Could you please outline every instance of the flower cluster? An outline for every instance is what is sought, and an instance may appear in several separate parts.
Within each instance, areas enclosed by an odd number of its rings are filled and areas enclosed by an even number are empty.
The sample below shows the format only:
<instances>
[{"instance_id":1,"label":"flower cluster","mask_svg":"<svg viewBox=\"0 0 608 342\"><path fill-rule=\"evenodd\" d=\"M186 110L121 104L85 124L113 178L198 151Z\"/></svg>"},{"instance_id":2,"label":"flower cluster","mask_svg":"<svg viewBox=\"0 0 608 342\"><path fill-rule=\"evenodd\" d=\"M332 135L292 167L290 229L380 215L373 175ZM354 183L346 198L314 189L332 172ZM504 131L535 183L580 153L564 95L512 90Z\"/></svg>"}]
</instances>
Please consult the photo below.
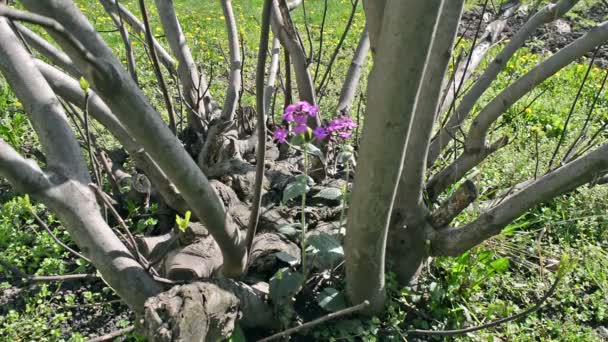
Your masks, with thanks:
<instances>
[{"instance_id":1,"label":"flower cluster","mask_svg":"<svg viewBox=\"0 0 608 342\"><path fill-rule=\"evenodd\" d=\"M333 120L326 126L319 126L312 130L308 127L308 121L309 117L315 117L319 112L319 108L305 101L300 101L291 105L286 108L283 116L283 120L288 123L287 128L280 127L275 130L274 135L274 139L281 143L285 143L291 131L295 134L305 134L311 132L316 140L321 141L327 138L333 141L337 138L343 140L352 136L352 130L357 126L350 117L343 115Z\"/></svg>"}]
</instances>

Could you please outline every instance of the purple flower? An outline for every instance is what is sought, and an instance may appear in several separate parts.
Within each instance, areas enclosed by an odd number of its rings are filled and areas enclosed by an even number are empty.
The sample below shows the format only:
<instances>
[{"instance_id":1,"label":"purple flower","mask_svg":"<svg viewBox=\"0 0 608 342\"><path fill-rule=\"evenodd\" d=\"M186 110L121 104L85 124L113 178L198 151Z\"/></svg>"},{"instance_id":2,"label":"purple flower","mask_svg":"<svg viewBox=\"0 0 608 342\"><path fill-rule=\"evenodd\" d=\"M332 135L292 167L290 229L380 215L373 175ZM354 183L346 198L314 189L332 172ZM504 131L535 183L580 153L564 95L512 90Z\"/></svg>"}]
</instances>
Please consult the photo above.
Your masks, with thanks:
<instances>
[{"instance_id":1,"label":"purple flower","mask_svg":"<svg viewBox=\"0 0 608 342\"><path fill-rule=\"evenodd\" d=\"M285 143L289 134L289 132L287 129L283 128L280 127L275 130L273 135L274 139L278 141L280 143Z\"/></svg>"},{"instance_id":2,"label":"purple flower","mask_svg":"<svg viewBox=\"0 0 608 342\"><path fill-rule=\"evenodd\" d=\"M302 112L298 112L293 115L293 121L298 125L306 125L308 117L306 114L302 114Z\"/></svg>"},{"instance_id":3,"label":"purple flower","mask_svg":"<svg viewBox=\"0 0 608 342\"><path fill-rule=\"evenodd\" d=\"M346 139L352 136L352 132L348 131L340 131L338 134L339 137L345 139Z\"/></svg>"},{"instance_id":4,"label":"purple flower","mask_svg":"<svg viewBox=\"0 0 608 342\"><path fill-rule=\"evenodd\" d=\"M328 127L328 129L331 133L332 132L338 131L344 128L344 125L341 120L337 119L333 119L330 123Z\"/></svg>"},{"instance_id":5,"label":"purple flower","mask_svg":"<svg viewBox=\"0 0 608 342\"><path fill-rule=\"evenodd\" d=\"M295 105L293 104L286 107L283 117L283 120L290 122L294 121L294 117L293 116L294 112L296 112L298 107Z\"/></svg>"},{"instance_id":6,"label":"purple flower","mask_svg":"<svg viewBox=\"0 0 608 342\"><path fill-rule=\"evenodd\" d=\"M298 124L298 125L294 127L293 131L297 134L303 134L307 132L308 132L309 127L305 124Z\"/></svg>"},{"instance_id":7,"label":"purple flower","mask_svg":"<svg viewBox=\"0 0 608 342\"><path fill-rule=\"evenodd\" d=\"M313 132L314 137L318 140L320 141L326 138L329 134L329 133L326 128L320 126L316 128L315 128Z\"/></svg>"},{"instance_id":8,"label":"purple flower","mask_svg":"<svg viewBox=\"0 0 608 342\"><path fill-rule=\"evenodd\" d=\"M344 128L351 130L357 127L357 123L356 125L351 118L345 115L342 115L340 118L343 124Z\"/></svg>"},{"instance_id":9,"label":"purple flower","mask_svg":"<svg viewBox=\"0 0 608 342\"><path fill-rule=\"evenodd\" d=\"M357 123L356 125L351 118L345 115L341 115L341 116L337 118L332 120L329 124L327 130L334 135L339 138L344 139L350 138L352 135L352 130L357 127Z\"/></svg>"}]
</instances>

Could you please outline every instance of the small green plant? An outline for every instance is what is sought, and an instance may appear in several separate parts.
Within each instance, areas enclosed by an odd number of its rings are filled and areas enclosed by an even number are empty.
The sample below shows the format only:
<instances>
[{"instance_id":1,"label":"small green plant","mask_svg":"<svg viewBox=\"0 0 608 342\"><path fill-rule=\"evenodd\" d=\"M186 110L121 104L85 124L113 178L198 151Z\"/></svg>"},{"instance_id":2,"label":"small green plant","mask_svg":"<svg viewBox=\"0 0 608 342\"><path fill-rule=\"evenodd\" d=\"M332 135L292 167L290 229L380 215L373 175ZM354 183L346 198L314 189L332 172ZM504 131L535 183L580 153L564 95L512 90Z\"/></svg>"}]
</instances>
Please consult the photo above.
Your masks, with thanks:
<instances>
[{"instance_id":1,"label":"small green plant","mask_svg":"<svg viewBox=\"0 0 608 342\"><path fill-rule=\"evenodd\" d=\"M188 210L184 215L184 218L182 218L178 215L176 215L176 223L180 231L185 232L190 222L191 214L192 213Z\"/></svg>"}]
</instances>

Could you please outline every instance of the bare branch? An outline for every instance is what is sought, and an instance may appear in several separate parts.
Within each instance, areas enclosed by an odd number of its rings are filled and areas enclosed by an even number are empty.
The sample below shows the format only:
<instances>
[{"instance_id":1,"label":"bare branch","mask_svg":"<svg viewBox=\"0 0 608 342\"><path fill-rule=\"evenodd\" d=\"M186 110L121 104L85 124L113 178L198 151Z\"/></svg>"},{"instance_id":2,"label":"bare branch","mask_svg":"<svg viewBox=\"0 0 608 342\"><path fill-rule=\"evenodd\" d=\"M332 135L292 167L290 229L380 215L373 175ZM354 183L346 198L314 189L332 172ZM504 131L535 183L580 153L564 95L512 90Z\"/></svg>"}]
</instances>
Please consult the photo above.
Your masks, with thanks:
<instances>
[{"instance_id":1,"label":"bare branch","mask_svg":"<svg viewBox=\"0 0 608 342\"><path fill-rule=\"evenodd\" d=\"M441 17L437 25L437 32L430 52L429 59L422 82L419 98L416 104L414 116L416 127L412 130L408 139L399 184L399 189L395 204L405 217L410 216L404 213L415 213L417 209L424 206L423 201L424 180L426 169L426 161L429 142L431 138L432 130L441 93L441 88L448 66L453 45L464 6L464 0L451 0L444 2Z\"/></svg>"},{"instance_id":2,"label":"bare branch","mask_svg":"<svg viewBox=\"0 0 608 342\"><path fill-rule=\"evenodd\" d=\"M375 54L380 34L385 7L387 0L378 0L374 1L363 1L364 10L366 16L367 28L369 32L371 48L373 54Z\"/></svg>"},{"instance_id":3,"label":"bare branch","mask_svg":"<svg viewBox=\"0 0 608 342\"><path fill-rule=\"evenodd\" d=\"M68 56L63 52L41 37L37 34L26 27L18 23L14 23L14 24L18 31L31 46L45 57L47 58L53 63L74 77L79 78L81 75L74 64Z\"/></svg>"},{"instance_id":4,"label":"bare branch","mask_svg":"<svg viewBox=\"0 0 608 342\"><path fill-rule=\"evenodd\" d=\"M138 18L122 5L113 0L98 0L100 2L108 13L112 13L117 16L118 14L118 9L120 9L120 15L131 27L134 31L145 35L145 28ZM160 44L157 40L153 38L153 44L161 61L170 72L175 73L176 71L176 64L173 58Z\"/></svg>"},{"instance_id":5,"label":"bare branch","mask_svg":"<svg viewBox=\"0 0 608 342\"><path fill-rule=\"evenodd\" d=\"M608 144L600 147L594 151L559 168L539 178L520 191L511 195L499 204L482 214L474 221L461 228L446 228L437 231L431 239L431 251L433 255L445 255L456 256L500 232L504 227L531 208L554 197L572 190L580 186L598 179L608 171Z\"/></svg>"},{"instance_id":6,"label":"bare branch","mask_svg":"<svg viewBox=\"0 0 608 342\"><path fill-rule=\"evenodd\" d=\"M177 133L176 116L170 95L160 67L159 61L156 53L156 49L150 47L149 52L157 81L161 90L169 118L171 130L175 136ZM146 5L144 0L139 0L140 11L141 11L143 22L146 29L145 35L148 46L153 46L153 39L149 22Z\"/></svg>"},{"instance_id":7,"label":"bare branch","mask_svg":"<svg viewBox=\"0 0 608 342\"><path fill-rule=\"evenodd\" d=\"M347 291L352 302L371 301L369 312L377 312L382 309L385 297L384 278L385 248L391 213L405 154L405 149L424 74L435 35L443 1L395 1L387 3L383 27L376 51L374 67L369 77L367 113L374 113L368 117L363 128L363 143L361 147L348 223L345 244L346 260ZM400 24L404 22L410 23L405 26Z\"/></svg>"},{"instance_id":8,"label":"bare branch","mask_svg":"<svg viewBox=\"0 0 608 342\"><path fill-rule=\"evenodd\" d=\"M97 92L132 135L145 149L176 187L190 206L193 212L202 222L217 242L222 252L224 262L222 273L227 276L236 276L243 271L245 264L245 248L236 225L227 213L214 189L179 141L161 119L159 114L152 106L95 30L76 6L70 0L58 0L51 2L40 2L36 0L23 0L23 4L30 10L47 14L59 21L75 34L80 41L101 60L105 67L110 71L101 75L91 73L86 61L74 49L67 52L76 64L87 69L86 77Z\"/></svg>"},{"instance_id":9,"label":"bare branch","mask_svg":"<svg viewBox=\"0 0 608 342\"><path fill-rule=\"evenodd\" d=\"M355 14L358 6L359 0L355 0L352 6L352 9L349 18L342 34L339 41L332 54L329 62L326 68L322 78L318 86L317 94L321 97L324 92L324 88L329 82L329 77L334 63L349 32L352 25ZM317 76L315 72L315 80Z\"/></svg>"},{"instance_id":10,"label":"bare branch","mask_svg":"<svg viewBox=\"0 0 608 342\"><path fill-rule=\"evenodd\" d=\"M344 114L349 112L354 100L364 64L370 48L369 33L365 27L362 33L351 63L341 90L339 101L337 107L337 112Z\"/></svg>"},{"instance_id":11,"label":"bare branch","mask_svg":"<svg viewBox=\"0 0 608 342\"><path fill-rule=\"evenodd\" d=\"M94 92L90 90L89 99L89 113L106 128L118 140L131 156L138 168L142 170L155 186L168 206L183 214L188 210L188 206L173 184L170 182L165 174L144 150L142 146L134 140L130 134L114 115L102 99ZM36 60L36 65L52 88L58 95L70 102L82 108L84 101L84 92L80 87L78 81L74 80L53 67L39 60Z\"/></svg>"},{"instance_id":12,"label":"bare branch","mask_svg":"<svg viewBox=\"0 0 608 342\"><path fill-rule=\"evenodd\" d=\"M281 43L288 53L291 59L296 77L300 99L307 101L312 104L316 104L314 88L306 56L299 41L295 27L290 18L288 9L284 6L284 0L277 0L282 3L281 7L276 0L273 3L271 23L273 32L280 39ZM317 115L316 118L316 124L320 123Z\"/></svg>"},{"instance_id":13,"label":"bare branch","mask_svg":"<svg viewBox=\"0 0 608 342\"><path fill-rule=\"evenodd\" d=\"M91 181L84 159L58 100L36 67L32 59L22 46L14 43L17 39L14 35L5 18L0 19L0 67L17 95L23 103L42 144L49 164L49 177L42 178L41 171L27 164L10 149L3 146L0 152L3 162L0 171L19 187L28 186L24 190L43 202L57 214L75 242L103 275L108 284L122 296L133 310L141 313L145 299L158 293L160 289L153 280L137 262L108 226L102 217L93 193L85 186ZM89 73L97 74L86 61ZM72 44L60 39L71 48ZM69 50L78 54L73 48Z\"/></svg>"},{"instance_id":14,"label":"bare branch","mask_svg":"<svg viewBox=\"0 0 608 342\"><path fill-rule=\"evenodd\" d=\"M51 184L44 173L36 163L35 161L25 159L7 143L0 138L0 175L6 178L19 192L26 193L33 193L41 191L50 186Z\"/></svg>"},{"instance_id":15,"label":"bare branch","mask_svg":"<svg viewBox=\"0 0 608 342\"><path fill-rule=\"evenodd\" d=\"M209 85L204 74L198 70L175 12L172 0L155 0L156 5L161 23L169 44L173 53L179 62L177 71L182 85L182 91L186 98L190 107L193 108L196 113L189 112L188 121L191 126L198 131L201 131L203 126L200 116L207 114L205 108L205 104L210 103L212 99L208 90Z\"/></svg>"},{"instance_id":16,"label":"bare branch","mask_svg":"<svg viewBox=\"0 0 608 342\"><path fill-rule=\"evenodd\" d=\"M485 147L481 150L474 153L468 153L466 152L459 156L456 160L439 172L431 177L426 184L426 191L428 192L428 196L433 200L435 199L450 186L454 184L464 177L471 169L479 164L490 155L506 145L509 140L505 137L500 139L499 139L490 146Z\"/></svg>"},{"instance_id":17,"label":"bare branch","mask_svg":"<svg viewBox=\"0 0 608 342\"><path fill-rule=\"evenodd\" d=\"M268 71L268 77L264 93L265 99L265 112L267 116L269 112L270 114L271 100L276 88L275 84L277 76L279 70L279 66L281 53L280 46L280 42L278 38L274 36L271 54L271 60Z\"/></svg>"},{"instance_id":18,"label":"bare branch","mask_svg":"<svg viewBox=\"0 0 608 342\"><path fill-rule=\"evenodd\" d=\"M370 305L369 301L364 301L364 302L348 308L328 314L324 316L309 322L303 324L297 327L291 328L284 331L265 338L258 342L265 342L275 340L284 337L288 336L302 330L311 328L318 325L330 320L347 315L360 311L364 309Z\"/></svg>"},{"instance_id":19,"label":"bare branch","mask_svg":"<svg viewBox=\"0 0 608 342\"><path fill-rule=\"evenodd\" d=\"M124 44L127 61L128 70L136 84L139 84L136 65L135 58L130 40L129 33L123 19L123 15L120 7L119 0L114 0L116 4L116 13L110 11L107 7L108 3L103 2L102 4L106 10L108 14L114 22L119 31Z\"/></svg>"},{"instance_id":20,"label":"bare branch","mask_svg":"<svg viewBox=\"0 0 608 342\"><path fill-rule=\"evenodd\" d=\"M436 138L432 141L429 152L429 157L427 162L427 166L434 164L442 150L452 141L452 137L456 132L458 128L468 116L474 105L485 92L503 69L514 54L536 30L537 28L562 16L574 6L580 0L562 0L556 4L549 4L533 16L519 29L502 50L494 59L468 92L464 96L458 106L451 114L445 127L441 129Z\"/></svg>"},{"instance_id":21,"label":"bare branch","mask_svg":"<svg viewBox=\"0 0 608 342\"><path fill-rule=\"evenodd\" d=\"M230 53L230 73L227 92L222 111L222 119L225 121L232 121L234 117L239 99L239 90L241 87L242 81L241 77L242 63L239 44L237 24L236 21L230 0L222 0L221 2L226 25L229 49ZM264 90L258 89L259 92Z\"/></svg>"},{"instance_id":22,"label":"bare branch","mask_svg":"<svg viewBox=\"0 0 608 342\"><path fill-rule=\"evenodd\" d=\"M90 179L80 147L77 143L65 114L52 90L42 75L38 72L32 59L25 49L17 43L18 39L12 31L6 18L0 18L0 70L4 75L12 89L23 104L34 128L37 133L44 152L48 159L48 167L85 183Z\"/></svg>"},{"instance_id":23,"label":"bare branch","mask_svg":"<svg viewBox=\"0 0 608 342\"><path fill-rule=\"evenodd\" d=\"M440 228L447 225L476 199L478 195L477 189L472 181L466 180L450 197L450 198L431 214L430 220L433 227Z\"/></svg>"},{"instance_id":24,"label":"bare branch","mask_svg":"<svg viewBox=\"0 0 608 342\"><path fill-rule=\"evenodd\" d=\"M260 41L258 52L258 61L256 73L256 96L257 126L256 133L258 140L256 150L256 173L254 187L254 195L252 201L252 207L246 239L247 252L250 251L257 228L261 203L263 181L264 179L266 143L265 104L264 88L265 80L265 68L268 51L268 45L270 26L270 18L273 0L265 0L263 8L262 17Z\"/></svg>"},{"instance_id":25,"label":"bare branch","mask_svg":"<svg viewBox=\"0 0 608 342\"><path fill-rule=\"evenodd\" d=\"M536 86L573 61L582 56L607 40L608 40L608 21L595 27L583 36L570 44L537 66L504 90L489 103L474 120L470 129L466 145L466 150L471 151L481 150L484 145L487 132L493 122L501 116L503 112L523 96L529 92Z\"/></svg>"},{"instance_id":26,"label":"bare branch","mask_svg":"<svg viewBox=\"0 0 608 342\"><path fill-rule=\"evenodd\" d=\"M39 25L53 32L59 37L67 42L70 48L76 49L81 54L83 58L87 60L91 66L101 69L100 65L94 56L69 32L59 22L45 16L14 9L5 5L0 4L0 15L15 20L22 21L34 24Z\"/></svg>"}]
</instances>

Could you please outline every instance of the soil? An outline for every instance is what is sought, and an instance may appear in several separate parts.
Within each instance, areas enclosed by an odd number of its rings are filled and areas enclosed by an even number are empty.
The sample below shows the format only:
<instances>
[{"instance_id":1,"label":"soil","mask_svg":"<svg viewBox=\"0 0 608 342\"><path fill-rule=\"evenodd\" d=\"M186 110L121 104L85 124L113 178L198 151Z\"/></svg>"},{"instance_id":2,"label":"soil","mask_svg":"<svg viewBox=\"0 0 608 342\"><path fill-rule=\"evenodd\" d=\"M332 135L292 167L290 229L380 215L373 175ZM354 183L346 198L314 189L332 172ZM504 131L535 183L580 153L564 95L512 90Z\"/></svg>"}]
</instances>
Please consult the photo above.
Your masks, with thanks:
<instances>
[{"instance_id":1,"label":"soil","mask_svg":"<svg viewBox=\"0 0 608 342\"><path fill-rule=\"evenodd\" d=\"M103 299L100 304L88 303L75 303L76 307L69 309L74 314L67 321L62 324L62 333L67 339L73 333L77 332L86 337L100 336L124 328L123 322L128 321L131 325L135 315L124 305L120 303L112 294L103 292L104 283L99 279L95 280L63 282L57 285L52 285L51 290L60 296L74 294L78 298L82 298L82 293L86 291L103 294ZM588 20L583 21L579 18L587 18L596 23L604 21L608 18L608 6L598 3L585 13L578 13L574 10L576 20L569 19L561 20L558 25L552 24L546 25L539 29L526 45L534 52L540 53L555 52L573 41L588 31L591 25ZM4 315L10 310L24 311L25 305L24 297L39 291L39 285L22 285L21 287L15 286L0 292L0 315ZM464 14L460 34L467 38L472 39L482 14L481 9L475 9ZM502 38L506 39L512 36L525 21L527 17L526 13L519 11L509 19ZM608 49L604 48L599 50L595 60L598 65L608 69ZM319 308L304 308L303 318L307 320L319 313ZM482 21L481 33L491 20L494 10L490 9ZM0 199L7 195L10 190L0 183ZM52 309L65 310L61 307L63 301L51 302ZM4 278L0 275L0 282L5 281L13 283L14 279Z\"/></svg>"},{"instance_id":2,"label":"soil","mask_svg":"<svg viewBox=\"0 0 608 342\"><path fill-rule=\"evenodd\" d=\"M608 20L608 4L598 2L586 10L573 10L567 15L556 21L540 27L530 39L526 42L526 46L533 52L542 54L549 53L554 53L572 42L582 36L597 24ZM484 12L481 7L464 13L459 34L468 39L473 39L483 13L483 18L480 31L482 34L487 25L496 17L496 13L500 9L489 8ZM517 31L527 20L530 12L519 9L507 20L507 24L501 36L502 39L508 39L514 35ZM597 66L604 68L608 68L608 49L600 47L594 61ZM594 52L592 51L586 54L586 57L591 58Z\"/></svg>"}]
</instances>

